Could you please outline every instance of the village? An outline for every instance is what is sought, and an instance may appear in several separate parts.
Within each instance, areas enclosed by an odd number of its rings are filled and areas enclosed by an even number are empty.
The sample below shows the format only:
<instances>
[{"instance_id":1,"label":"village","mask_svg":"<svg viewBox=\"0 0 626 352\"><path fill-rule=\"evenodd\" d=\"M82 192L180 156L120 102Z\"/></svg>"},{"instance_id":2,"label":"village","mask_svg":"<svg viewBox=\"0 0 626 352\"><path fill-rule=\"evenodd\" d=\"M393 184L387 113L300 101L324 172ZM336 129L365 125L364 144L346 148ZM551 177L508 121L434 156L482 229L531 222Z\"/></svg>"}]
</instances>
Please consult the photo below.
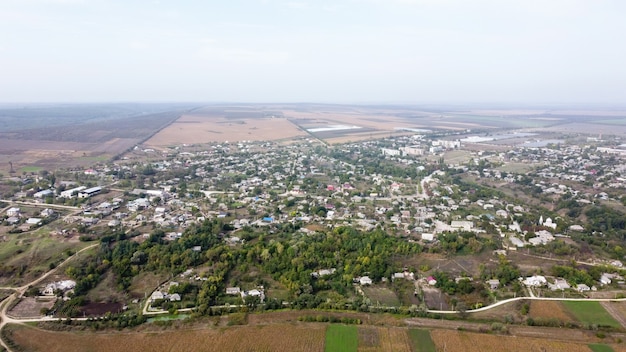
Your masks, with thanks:
<instances>
[{"instance_id":1,"label":"village","mask_svg":"<svg viewBox=\"0 0 626 352\"><path fill-rule=\"evenodd\" d=\"M499 300L520 296L589 297L621 297L624 285L623 252L624 219L608 225L593 217L593 208L608 207L617 213L623 207L624 165L619 162L620 147L605 147L617 142L588 138L580 143L523 143L507 150L466 137L424 131L420 133L326 147L307 137L288 144L250 141L201 145L185 145L159 150L138 146L112 163L94 165L88 170L66 170L5 178L1 195L6 205L2 213L3 241L47 226L53 237L112 243L121 240L119 233L137 245L153 240L156 232L165 243L184 240L188 230L212 223L218 240L227 248L237 249L258 244L259 236L271 238L271 245L261 255L266 263L277 245L290 246L288 236L313 236L346 227L367 233L378 230L411 247L406 253L418 253L401 260L384 259L384 267L376 273L366 269L370 259L359 258L360 272L340 267L306 267L307 279L301 282L315 281L313 288L291 287L281 275L263 268L251 279L238 269L227 269L212 304L219 307L263 304L273 298L280 306L292 304L305 293L321 293L328 303L348 304L358 298L359 305L371 310L420 309L434 311L483 307ZM178 270L140 297L123 302L123 306L143 304L144 313L196 308L199 287L207 280L216 280L213 267L185 267L179 263ZM40 286L40 295L70 298L76 282L67 277ZM336 298L317 285L319 281L350 283L355 289ZM188 248L189 253L209 256L212 249L197 242ZM129 262L145 264L148 255L137 250Z\"/></svg>"}]
</instances>

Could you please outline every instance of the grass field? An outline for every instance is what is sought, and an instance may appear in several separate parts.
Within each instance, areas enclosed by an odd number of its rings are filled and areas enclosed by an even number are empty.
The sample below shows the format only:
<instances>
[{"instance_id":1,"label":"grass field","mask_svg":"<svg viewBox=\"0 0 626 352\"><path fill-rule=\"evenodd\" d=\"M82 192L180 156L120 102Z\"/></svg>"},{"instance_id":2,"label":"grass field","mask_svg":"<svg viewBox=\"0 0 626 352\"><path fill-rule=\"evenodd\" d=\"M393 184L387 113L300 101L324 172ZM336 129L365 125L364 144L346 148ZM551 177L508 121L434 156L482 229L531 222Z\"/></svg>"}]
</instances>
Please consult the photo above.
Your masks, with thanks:
<instances>
[{"instance_id":1,"label":"grass field","mask_svg":"<svg viewBox=\"0 0 626 352\"><path fill-rule=\"evenodd\" d=\"M325 352L356 352L358 345L358 333L357 326L330 324L326 330L325 347Z\"/></svg>"},{"instance_id":2,"label":"grass field","mask_svg":"<svg viewBox=\"0 0 626 352\"><path fill-rule=\"evenodd\" d=\"M373 305L394 306L399 306L400 302L398 298L394 292L387 288L383 287L363 287L362 289Z\"/></svg>"},{"instance_id":3,"label":"grass field","mask_svg":"<svg viewBox=\"0 0 626 352\"><path fill-rule=\"evenodd\" d=\"M589 324L596 324L600 326L608 326L616 328L620 328L621 326L602 306L599 302L589 301L564 301L562 305L567 309L581 322Z\"/></svg>"},{"instance_id":4,"label":"grass field","mask_svg":"<svg viewBox=\"0 0 626 352\"><path fill-rule=\"evenodd\" d=\"M436 352L437 350L435 345L428 330L418 329L411 329L407 332L412 343L414 351L419 352Z\"/></svg>"},{"instance_id":5,"label":"grass field","mask_svg":"<svg viewBox=\"0 0 626 352\"><path fill-rule=\"evenodd\" d=\"M51 263L58 264L67 257L66 250L78 251L89 243L68 240L59 238L55 238L48 234L43 228L34 232L8 235L9 240L0 244L0 262L5 266L10 267L19 268L19 272L13 274L10 278L6 277L0 278L0 283L9 284L18 284L29 281L45 272L49 270Z\"/></svg>"},{"instance_id":6,"label":"grass field","mask_svg":"<svg viewBox=\"0 0 626 352\"><path fill-rule=\"evenodd\" d=\"M589 348L594 352L614 352L614 349L610 346L603 344L588 344Z\"/></svg>"}]
</instances>

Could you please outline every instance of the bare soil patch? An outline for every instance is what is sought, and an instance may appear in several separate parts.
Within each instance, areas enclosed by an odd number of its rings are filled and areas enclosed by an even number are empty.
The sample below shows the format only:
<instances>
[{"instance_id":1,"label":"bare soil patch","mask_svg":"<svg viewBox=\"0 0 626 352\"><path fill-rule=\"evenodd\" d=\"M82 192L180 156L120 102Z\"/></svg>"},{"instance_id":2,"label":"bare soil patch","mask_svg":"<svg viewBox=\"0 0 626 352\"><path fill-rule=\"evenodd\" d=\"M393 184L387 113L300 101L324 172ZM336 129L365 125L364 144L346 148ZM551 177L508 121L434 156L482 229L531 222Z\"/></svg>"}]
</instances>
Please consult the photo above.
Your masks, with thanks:
<instances>
[{"instance_id":1,"label":"bare soil patch","mask_svg":"<svg viewBox=\"0 0 626 352\"><path fill-rule=\"evenodd\" d=\"M80 307L80 312L85 316L104 316L107 312L114 313L118 313L122 311L122 303L113 302L109 303L104 302L100 303L92 302L94 303L89 303L84 306Z\"/></svg>"},{"instance_id":2,"label":"bare soil patch","mask_svg":"<svg viewBox=\"0 0 626 352\"><path fill-rule=\"evenodd\" d=\"M19 303L12 308L8 313L8 315L18 318L37 318L42 316L41 311L44 308L50 309L54 304L56 300L56 297L24 297L20 299Z\"/></svg>"}]
</instances>

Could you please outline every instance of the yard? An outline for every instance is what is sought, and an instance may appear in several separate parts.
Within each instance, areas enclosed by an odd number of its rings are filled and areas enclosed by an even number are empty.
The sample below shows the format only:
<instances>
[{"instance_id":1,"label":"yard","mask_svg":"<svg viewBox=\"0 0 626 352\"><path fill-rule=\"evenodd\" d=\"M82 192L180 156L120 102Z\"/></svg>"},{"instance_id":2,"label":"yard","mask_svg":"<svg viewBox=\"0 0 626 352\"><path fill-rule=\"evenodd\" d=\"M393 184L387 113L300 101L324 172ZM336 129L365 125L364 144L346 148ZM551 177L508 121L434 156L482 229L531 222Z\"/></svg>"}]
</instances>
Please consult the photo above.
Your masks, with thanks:
<instances>
[{"instance_id":1,"label":"yard","mask_svg":"<svg viewBox=\"0 0 626 352\"><path fill-rule=\"evenodd\" d=\"M361 288L365 294L370 300L372 305L393 306L395 307L400 306L400 302L398 298L394 292L388 288L384 287L365 286Z\"/></svg>"}]
</instances>

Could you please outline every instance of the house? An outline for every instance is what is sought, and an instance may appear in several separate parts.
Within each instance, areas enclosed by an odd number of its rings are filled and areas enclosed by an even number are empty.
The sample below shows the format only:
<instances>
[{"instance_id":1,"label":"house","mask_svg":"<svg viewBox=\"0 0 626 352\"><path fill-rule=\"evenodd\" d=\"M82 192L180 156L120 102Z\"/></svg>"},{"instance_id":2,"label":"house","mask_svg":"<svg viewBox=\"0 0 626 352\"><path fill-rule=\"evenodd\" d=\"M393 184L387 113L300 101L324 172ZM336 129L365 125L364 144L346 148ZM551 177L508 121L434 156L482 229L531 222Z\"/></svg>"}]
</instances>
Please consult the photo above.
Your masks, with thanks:
<instances>
[{"instance_id":1,"label":"house","mask_svg":"<svg viewBox=\"0 0 626 352\"><path fill-rule=\"evenodd\" d=\"M65 292L71 290L76 286L76 282L72 280L64 280L62 281L54 282L49 284L42 290L42 294L45 295L50 296L55 295L56 292L59 291Z\"/></svg>"},{"instance_id":2,"label":"house","mask_svg":"<svg viewBox=\"0 0 626 352\"><path fill-rule=\"evenodd\" d=\"M435 286L437 284L437 280L432 276L429 276L426 280L428 284L428 285L433 286Z\"/></svg>"},{"instance_id":3,"label":"house","mask_svg":"<svg viewBox=\"0 0 626 352\"><path fill-rule=\"evenodd\" d=\"M42 199L53 195L53 191L49 189L47 189L34 193L33 196L35 198Z\"/></svg>"},{"instance_id":4,"label":"house","mask_svg":"<svg viewBox=\"0 0 626 352\"><path fill-rule=\"evenodd\" d=\"M456 221L451 221L450 227L453 227L451 228L459 230L470 231L473 227L474 226L473 222L469 221L464 221L454 220Z\"/></svg>"},{"instance_id":5,"label":"house","mask_svg":"<svg viewBox=\"0 0 626 352\"><path fill-rule=\"evenodd\" d=\"M553 291L560 290L562 291L566 289L570 289L571 288L570 286L565 279L560 278L556 278L554 284L550 284L549 282L548 287Z\"/></svg>"},{"instance_id":6,"label":"house","mask_svg":"<svg viewBox=\"0 0 626 352\"><path fill-rule=\"evenodd\" d=\"M152 301L161 300L165 298L165 296L163 292L157 290L152 293L150 299Z\"/></svg>"},{"instance_id":7,"label":"house","mask_svg":"<svg viewBox=\"0 0 626 352\"><path fill-rule=\"evenodd\" d=\"M547 281L545 277L540 275L534 275L523 280L523 284L530 287L538 287L543 286L547 284Z\"/></svg>"},{"instance_id":8,"label":"house","mask_svg":"<svg viewBox=\"0 0 626 352\"><path fill-rule=\"evenodd\" d=\"M174 302L182 301L181 300L181 296L177 293L175 293L168 296L169 301Z\"/></svg>"},{"instance_id":9,"label":"house","mask_svg":"<svg viewBox=\"0 0 626 352\"><path fill-rule=\"evenodd\" d=\"M6 212L7 216L12 217L19 217L21 212L20 208L12 207L13 208L9 208Z\"/></svg>"},{"instance_id":10,"label":"house","mask_svg":"<svg viewBox=\"0 0 626 352\"><path fill-rule=\"evenodd\" d=\"M31 225L39 225L42 221L42 219L40 218L29 218L28 220L27 218L26 224Z\"/></svg>"},{"instance_id":11,"label":"house","mask_svg":"<svg viewBox=\"0 0 626 352\"><path fill-rule=\"evenodd\" d=\"M434 240L434 234L432 233L422 233L421 235L421 239L424 241L429 241L429 242Z\"/></svg>"},{"instance_id":12,"label":"house","mask_svg":"<svg viewBox=\"0 0 626 352\"><path fill-rule=\"evenodd\" d=\"M229 295L236 295L240 294L241 291L239 287L227 287L226 290L226 294Z\"/></svg>"},{"instance_id":13,"label":"house","mask_svg":"<svg viewBox=\"0 0 626 352\"><path fill-rule=\"evenodd\" d=\"M367 276L362 276L364 277L360 277L359 280L360 285L364 286L365 285L371 285L373 283L372 279Z\"/></svg>"},{"instance_id":14,"label":"house","mask_svg":"<svg viewBox=\"0 0 626 352\"><path fill-rule=\"evenodd\" d=\"M489 286L492 291L498 289L500 285L500 281L497 279L490 279L492 280L487 280L486 282Z\"/></svg>"},{"instance_id":15,"label":"house","mask_svg":"<svg viewBox=\"0 0 626 352\"><path fill-rule=\"evenodd\" d=\"M244 300L245 302L246 297L258 297L260 298L260 302L264 302L265 297L263 288L261 286L259 289L255 289L248 291L241 291L241 296Z\"/></svg>"},{"instance_id":16,"label":"house","mask_svg":"<svg viewBox=\"0 0 626 352\"><path fill-rule=\"evenodd\" d=\"M73 197L81 191L85 190L86 188L85 186L81 186L75 188L63 191L60 193L59 197L69 199L73 198Z\"/></svg>"},{"instance_id":17,"label":"house","mask_svg":"<svg viewBox=\"0 0 626 352\"><path fill-rule=\"evenodd\" d=\"M55 212L51 209L47 208L43 210L42 210L40 214L43 217L49 217L55 214Z\"/></svg>"},{"instance_id":18,"label":"house","mask_svg":"<svg viewBox=\"0 0 626 352\"><path fill-rule=\"evenodd\" d=\"M318 271L311 273L311 276L315 278L317 278L325 276L331 275L337 270L334 268L330 268L332 269L322 269Z\"/></svg>"},{"instance_id":19,"label":"house","mask_svg":"<svg viewBox=\"0 0 626 352\"><path fill-rule=\"evenodd\" d=\"M18 223L19 223L20 219L17 217L13 216L8 218L7 217L6 221L8 225L14 225Z\"/></svg>"},{"instance_id":20,"label":"house","mask_svg":"<svg viewBox=\"0 0 626 352\"><path fill-rule=\"evenodd\" d=\"M591 289L588 285L584 284L579 284L577 285L576 286L576 290L579 292L583 292L590 291Z\"/></svg>"},{"instance_id":21,"label":"house","mask_svg":"<svg viewBox=\"0 0 626 352\"><path fill-rule=\"evenodd\" d=\"M102 191L102 188L100 187L93 187L81 191L78 193L78 197L81 198L88 198L98 194Z\"/></svg>"}]
</instances>

